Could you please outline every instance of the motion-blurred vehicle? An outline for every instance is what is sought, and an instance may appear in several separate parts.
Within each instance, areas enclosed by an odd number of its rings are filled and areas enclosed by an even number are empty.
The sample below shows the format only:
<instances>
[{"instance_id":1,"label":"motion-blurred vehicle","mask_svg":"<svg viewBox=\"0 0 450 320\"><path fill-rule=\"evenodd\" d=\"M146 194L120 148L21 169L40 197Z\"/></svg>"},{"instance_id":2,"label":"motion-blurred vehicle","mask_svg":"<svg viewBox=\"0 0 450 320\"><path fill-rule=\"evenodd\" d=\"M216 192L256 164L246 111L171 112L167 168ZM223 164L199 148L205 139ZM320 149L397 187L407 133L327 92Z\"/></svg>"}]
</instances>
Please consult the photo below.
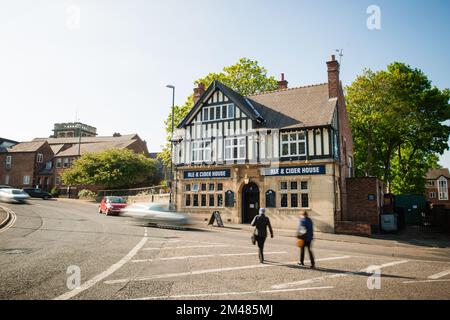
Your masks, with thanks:
<instances>
[{"instance_id":1,"label":"motion-blurred vehicle","mask_svg":"<svg viewBox=\"0 0 450 320\"><path fill-rule=\"evenodd\" d=\"M124 198L115 196L108 196L103 198L99 205L98 209L98 213L107 215L118 214L122 209L126 207L126 201Z\"/></svg>"},{"instance_id":2,"label":"motion-blurred vehicle","mask_svg":"<svg viewBox=\"0 0 450 320\"><path fill-rule=\"evenodd\" d=\"M0 189L13 189L13 187L8 185L0 185Z\"/></svg>"},{"instance_id":3,"label":"motion-blurred vehicle","mask_svg":"<svg viewBox=\"0 0 450 320\"><path fill-rule=\"evenodd\" d=\"M186 227L191 224L189 216L187 214L175 211L174 205L154 203L135 203L123 209L120 214L121 216L134 218L140 221L147 222L148 224L160 227Z\"/></svg>"},{"instance_id":4,"label":"motion-blurred vehicle","mask_svg":"<svg viewBox=\"0 0 450 320\"><path fill-rule=\"evenodd\" d=\"M52 198L52 196L51 194L40 189L34 188L24 188L23 191L27 193L30 197L35 198L40 198L44 200L46 200Z\"/></svg>"},{"instance_id":5,"label":"motion-blurred vehicle","mask_svg":"<svg viewBox=\"0 0 450 320\"><path fill-rule=\"evenodd\" d=\"M23 191L19 189L7 188L4 188L0 189L0 201L6 202L17 203L23 203L31 197L28 194Z\"/></svg>"}]
</instances>

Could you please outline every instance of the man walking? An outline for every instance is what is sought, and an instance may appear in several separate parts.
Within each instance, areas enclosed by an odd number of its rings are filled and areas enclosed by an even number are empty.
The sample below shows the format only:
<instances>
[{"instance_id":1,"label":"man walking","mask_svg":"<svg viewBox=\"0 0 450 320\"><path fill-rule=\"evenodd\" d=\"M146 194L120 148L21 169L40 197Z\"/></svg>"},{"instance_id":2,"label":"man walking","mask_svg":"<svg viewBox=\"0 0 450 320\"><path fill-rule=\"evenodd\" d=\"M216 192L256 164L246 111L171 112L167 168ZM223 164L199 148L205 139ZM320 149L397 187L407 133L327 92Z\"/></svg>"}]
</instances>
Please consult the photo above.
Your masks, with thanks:
<instances>
[{"instance_id":1,"label":"man walking","mask_svg":"<svg viewBox=\"0 0 450 320\"><path fill-rule=\"evenodd\" d=\"M313 253L311 249L313 237L313 224L312 220L308 216L307 211L301 211L300 213L301 215L298 226L298 238L303 240L305 244L301 247L300 260L299 265L304 266L305 246L308 250L311 263L311 268L315 268L315 262Z\"/></svg>"},{"instance_id":2,"label":"man walking","mask_svg":"<svg viewBox=\"0 0 450 320\"><path fill-rule=\"evenodd\" d=\"M260 208L259 213L259 215L255 217L251 224L251 225L255 227L254 234L256 240L258 244L259 252L259 259L261 263L264 263L264 244L267 237L267 228L268 226L271 236L272 239L273 237L273 231L271 225L270 220L265 214L265 208Z\"/></svg>"}]
</instances>

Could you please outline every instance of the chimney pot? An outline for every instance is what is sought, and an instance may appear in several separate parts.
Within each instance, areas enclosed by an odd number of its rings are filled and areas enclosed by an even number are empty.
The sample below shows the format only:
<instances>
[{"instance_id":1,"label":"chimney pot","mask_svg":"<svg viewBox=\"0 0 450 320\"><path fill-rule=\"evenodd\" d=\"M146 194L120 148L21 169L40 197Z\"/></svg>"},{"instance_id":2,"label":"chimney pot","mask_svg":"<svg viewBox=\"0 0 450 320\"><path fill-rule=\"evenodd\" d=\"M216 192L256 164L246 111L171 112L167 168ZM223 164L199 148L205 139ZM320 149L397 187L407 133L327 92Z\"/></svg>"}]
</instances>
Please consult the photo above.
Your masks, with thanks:
<instances>
[{"instance_id":1,"label":"chimney pot","mask_svg":"<svg viewBox=\"0 0 450 320\"><path fill-rule=\"evenodd\" d=\"M196 104L198 102L205 92L205 85L203 83L199 83L195 89L194 87L194 104Z\"/></svg>"},{"instance_id":2,"label":"chimney pot","mask_svg":"<svg viewBox=\"0 0 450 320\"><path fill-rule=\"evenodd\" d=\"M284 73L281 73L281 79L282 80L278 81L278 89L280 90L284 90L288 88L288 81L285 80L285 78Z\"/></svg>"},{"instance_id":3,"label":"chimney pot","mask_svg":"<svg viewBox=\"0 0 450 320\"><path fill-rule=\"evenodd\" d=\"M339 75L340 67L339 62L335 60L335 55L331 55L331 61L327 61L328 78L329 98L334 98L338 97L339 93L340 84Z\"/></svg>"}]
</instances>

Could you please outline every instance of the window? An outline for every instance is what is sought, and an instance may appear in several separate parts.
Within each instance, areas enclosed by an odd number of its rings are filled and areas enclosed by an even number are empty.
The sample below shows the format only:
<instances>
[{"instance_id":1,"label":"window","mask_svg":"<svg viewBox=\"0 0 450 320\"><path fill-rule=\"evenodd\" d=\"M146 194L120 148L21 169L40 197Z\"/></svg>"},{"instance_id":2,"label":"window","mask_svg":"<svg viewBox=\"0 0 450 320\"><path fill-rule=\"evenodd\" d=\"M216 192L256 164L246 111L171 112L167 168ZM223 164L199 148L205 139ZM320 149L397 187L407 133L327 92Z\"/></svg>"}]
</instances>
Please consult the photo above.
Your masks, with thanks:
<instances>
[{"instance_id":1,"label":"window","mask_svg":"<svg viewBox=\"0 0 450 320\"><path fill-rule=\"evenodd\" d=\"M209 207L214 207L215 198L214 194L210 194L209 197L209 204L208 202Z\"/></svg>"},{"instance_id":2,"label":"window","mask_svg":"<svg viewBox=\"0 0 450 320\"><path fill-rule=\"evenodd\" d=\"M207 187L206 183L202 183L201 186L201 191L206 191L206 185Z\"/></svg>"},{"instance_id":3,"label":"window","mask_svg":"<svg viewBox=\"0 0 450 320\"><path fill-rule=\"evenodd\" d=\"M246 155L245 154L245 138L228 138L226 139L225 140L225 160L244 160Z\"/></svg>"},{"instance_id":4,"label":"window","mask_svg":"<svg viewBox=\"0 0 450 320\"><path fill-rule=\"evenodd\" d=\"M301 184L301 207L304 208L309 208L309 194L308 181L302 181Z\"/></svg>"},{"instance_id":5,"label":"window","mask_svg":"<svg viewBox=\"0 0 450 320\"><path fill-rule=\"evenodd\" d=\"M185 184L185 191L187 192L191 191L191 184Z\"/></svg>"},{"instance_id":6,"label":"window","mask_svg":"<svg viewBox=\"0 0 450 320\"><path fill-rule=\"evenodd\" d=\"M438 192L439 194L438 199L441 200L448 200L448 189L447 178L443 177L440 177L438 180Z\"/></svg>"},{"instance_id":7,"label":"window","mask_svg":"<svg viewBox=\"0 0 450 320\"><path fill-rule=\"evenodd\" d=\"M193 183L192 186L192 191L194 192L198 192L199 190L199 184L197 183Z\"/></svg>"},{"instance_id":8,"label":"window","mask_svg":"<svg viewBox=\"0 0 450 320\"><path fill-rule=\"evenodd\" d=\"M287 191L288 189L288 183L286 182L281 182L280 185L280 190L283 191Z\"/></svg>"},{"instance_id":9,"label":"window","mask_svg":"<svg viewBox=\"0 0 450 320\"><path fill-rule=\"evenodd\" d=\"M281 136L281 144L282 156L306 156L306 136L304 132L294 132L292 133L283 133Z\"/></svg>"},{"instance_id":10,"label":"window","mask_svg":"<svg viewBox=\"0 0 450 320\"><path fill-rule=\"evenodd\" d=\"M52 161L47 161L46 164L45 169L48 170L52 169Z\"/></svg>"},{"instance_id":11,"label":"window","mask_svg":"<svg viewBox=\"0 0 450 320\"><path fill-rule=\"evenodd\" d=\"M234 110L234 106L233 104L229 104L227 108L228 108L228 114L227 118L232 119L230 118L234 118L235 115Z\"/></svg>"},{"instance_id":12,"label":"window","mask_svg":"<svg viewBox=\"0 0 450 320\"><path fill-rule=\"evenodd\" d=\"M234 207L234 192L230 190L228 190L225 194L225 206L228 207Z\"/></svg>"},{"instance_id":13,"label":"window","mask_svg":"<svg viewBox=\"0 0 450 320\"><path fill-rule=\"evenodd\" d=\"M30 183L30 176L23 176L23 185L29 185Z\"/></svg>"},{"instance_id":14,"label":"window","mask_svg":"<svg viewBox=\"0 0 450 320\"><path fill-rule=\"evenodd\" d=\"M192 149L192 160L193 162L197 162L210 161L211 159L211 142L209 141L203 141L199 142L193 142Z\"/></svg>"},{"instance_id":15,"label":"window","mask_svg":"<svg viewBox=\"0 0 450 320\"><path fill-rule=\"evenodd\" d=\"M275 208L276 206L276 192L272 190L268 190L266 193L266 207L269 208Z\"/></svg>"},{"instance_id":16,"label":"window","mask_svg":"<svg viewBox=\"0 0 450 320\"><path fill-rule=\"evenodd\" d=\"M194 194L193 197L193 205L194 207L198 207L199 205L198 198L198 194Z\"/></svg>"},{"instance_id":17,"label":"window","mask_svg":"<svg viewBox=\"0 0 450 320\"><path fill-rule=\"evenodd\" d=\"M430 192L429 195L430 200L431 199L435 199L436 197L436 193L434 192Z\"/></svg>"},{"instance_id":18,"label":"window","mask_svg":"<svg viewBox=\"0 0 450 320\"><path fill-rule=\"evenodd\" d=\"M208 106L203 108L203 121L210 121L219 120L230 119L234 118L235 113L234 110L234 105L232 104L226 104L224 105L212 106Z\"/></svg>"},{"instance_id":19,"label":"window","mask_svg":"<svg viewBox=\"0 0 450 320\"><path fill-rule=\"evenodd\" d=\"M204 108L203 111L203 121L208 121L209 119L209 110L206 108Z\"/></svg>"},{"instance_id":20,"label":"window","mask_svg":"<svg viewBox=\"0 0 450 320\"><path fill-rule=\"evenodd\" d=\"M206 201L207 197L206 199L206 194L202 194L201 197L201 205L202 207L206 207L207 205Z\"/></svg>"},{"instance_id":21,"label":"window","mask_svg":"<svg viewBox=\"0 0 450 320\"><path fill-rule=\"evenodd\" d=\"M301 207L304 208L309 208L309 195L306 193L302 193L301 196Z\"/></svg>"},{"instance_id":22,"label":"window","mask_svg":"<svg viewBox=\"0 0 450 320\"><path fill-rule=\"evenodd\" d=\"M42 153L38 153L37 156L37 157L36 159L37 163L42 163L43 161L43 155Z\"/></svg>"},{"instance_id":23,"label":"window","mask_svg":"<svg viewBox=\"0 0 450 320\"><path fill-rule=\"evenodd\" d=\"M353 158L349 156L348 159L348 168L349 172L348 173L348 177L350 177L350 178L354 176L353 171Z\"/></svg>"},{"instance_id":24,"label":"window","mask_svg":"<svg viewBox=\"0 0 450 320\"><path fill-rule=\"evenodd\" d=\"M292 190L296 190L298 189L298 185L297 181L291 181L291 184L290 189Z\"/></svg>"},{"instance_id":25,"label":"window","mask_svg":"<svg viewBox=\"0 0 450 320\"><path fill-rule=\"evenodd\" d=\"M297 208L298 206L298 194L296 193L292 193L291 196L291 208Z\"/></svg>"},{"instance_id":26,"label":"window","mask_svg":"<svg viewBox=\"0 0 450 320\"><path fill-rule=\"evenodd\" d=\"M10 156L6 156L6 169L10 169L12 165L12 156L8 155Z\"/></svg>"},{"instance_id":27,"label":"window","mask_svg":"<svg viewBox=\"0 0 450 320\"><path fill-rule=\"evenodd\" d=\"M288 195L286 194L281 194L281 207L283 208L287 208L288 206Z\"/></svg>"},{"instance_id":28,"label":"window","mask_svg":"<svg viewBox=\"0 0 450 320\"><path fill-rule=\"evenodd\" d=\"M185 197L185 206L191 206L191 196L190 194L186 194Z\"/></svg>"},{"instance_id":29,"label":"window","mask_svg":"<svg viewBox=\"0 0 450 320\"><path fill-rule=\"evenodd\" d=\"M208 191L210 192L214 192L215 188L215 184L214 183L210 183L208 186Z\"/></svg>"},{"instance_id":30,"label":"window","mask_svg":"<svg viewBox=\"0 0 450 320\"><path fill-rule=\"evenodd\" d=\"M63 162L63 166L64 168L68 168L69 166L69 158L64 158Z\"/></svg>"},{"instance_id":31,"label":"window","mask_svg":"<svg viewBox=\"0 0 450 320\"><path fill-rule=\"evenodd\" d=\"M217 205L218 207L222 207L223 205L223 194L219 193L221 194L217 194Z\"/></svg>"},{"instance_id":32,"label":"window","mask_svg":"<svg viewBox=\"0 0 450 320\"><path fill-rule=\"evenodd\" d=\"M10 176L9 175L5 175L5 184L8 185L10 180Z\"/></svg>"},{"instance_id":33,"label":"window","mask_svg":"<svg viewBox=\"0 0 450 320\"><path fill-rule=\"evenodd\" d=\"M427 182L429 187L431 187L435 186L435 181L433 180L428 180L428 182Z\"/></svg>"},{"instance_id":34,"label":"window","mask_svg":"<svg viewBox=\"0 0 450 320\"><path fill-rule=\"evenodd\" d=\"M308 190L308 182L306 181L302 181L301 184L301 190Z\"/></svg>"},{"instance_id":35,"label":"window","mask_svg":"<svg viewBox=\"0 0 450 320\"><path fill-rule=\"evenodd\" d=\"M62 158L57 158L56 161L56 168L61 168L62 164Z\"/></svg>"},{"instance_id":36,"label":"window","mask_svg":"<svg viewBox=\"0 0 450 320\"><path fill-rule=\"evenodd\" d=\"M222 191L223 189L223 184L222 183L218 183L217 185L217 189L218 191Z\"/></svg>"},{"instance_id":37,"label":"window","mask_svg":"<svg viewBox=\"0 0 450 320\"><path fill-rule=\"evenodd\" d=\"M60 185L61 181L61 180L60 176L56 176L55 179L55 185Z\"/></svg>"}]
</instances>

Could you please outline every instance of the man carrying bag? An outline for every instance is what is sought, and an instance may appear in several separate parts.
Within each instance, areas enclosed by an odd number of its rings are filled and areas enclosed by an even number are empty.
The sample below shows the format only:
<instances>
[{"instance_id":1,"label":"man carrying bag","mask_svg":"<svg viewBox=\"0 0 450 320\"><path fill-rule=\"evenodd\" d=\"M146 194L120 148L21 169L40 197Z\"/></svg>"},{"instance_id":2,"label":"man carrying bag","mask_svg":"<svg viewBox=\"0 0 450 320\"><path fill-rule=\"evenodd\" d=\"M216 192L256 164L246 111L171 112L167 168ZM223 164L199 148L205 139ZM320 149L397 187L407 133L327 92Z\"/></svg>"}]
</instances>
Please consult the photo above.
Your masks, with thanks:
<instances>
[{"instance_id":1,"label":"man carrying bag","mask_svg":"<svg viewBox=\"0 0 450 320\"><path fill-rule=\"evenodd\" d=\"M264 254L263 252L264 248L264 244L267 237L267 226L273 239L273 231L271 225L270 220L265 214L265 209L260 207L259 215L255 217L251 224L251 225L255 227L254 233L252 236L252 240L253 244L258 243L259 253L259 258L261 263L264 263Z\"/></svg>"},{"instance_id":2,"label":"man carrying bag","mask_svg":"<svg viewBox=\"0 0 450 320\"><path fill-rule=\"evenodd\" d=\"M315 262L313 253L311 249L312 242L313 238L313 224L312 220L308 216L307 211L301 211L300 213L301 215L298 226L297 233L297 237L300 241L297 242L303 245L300 246L301 251L300 254L300 260L299 265L304 266L305 246L308 250L311 263L311 268L315 268Z\"/></svg>"}]
</instances>

